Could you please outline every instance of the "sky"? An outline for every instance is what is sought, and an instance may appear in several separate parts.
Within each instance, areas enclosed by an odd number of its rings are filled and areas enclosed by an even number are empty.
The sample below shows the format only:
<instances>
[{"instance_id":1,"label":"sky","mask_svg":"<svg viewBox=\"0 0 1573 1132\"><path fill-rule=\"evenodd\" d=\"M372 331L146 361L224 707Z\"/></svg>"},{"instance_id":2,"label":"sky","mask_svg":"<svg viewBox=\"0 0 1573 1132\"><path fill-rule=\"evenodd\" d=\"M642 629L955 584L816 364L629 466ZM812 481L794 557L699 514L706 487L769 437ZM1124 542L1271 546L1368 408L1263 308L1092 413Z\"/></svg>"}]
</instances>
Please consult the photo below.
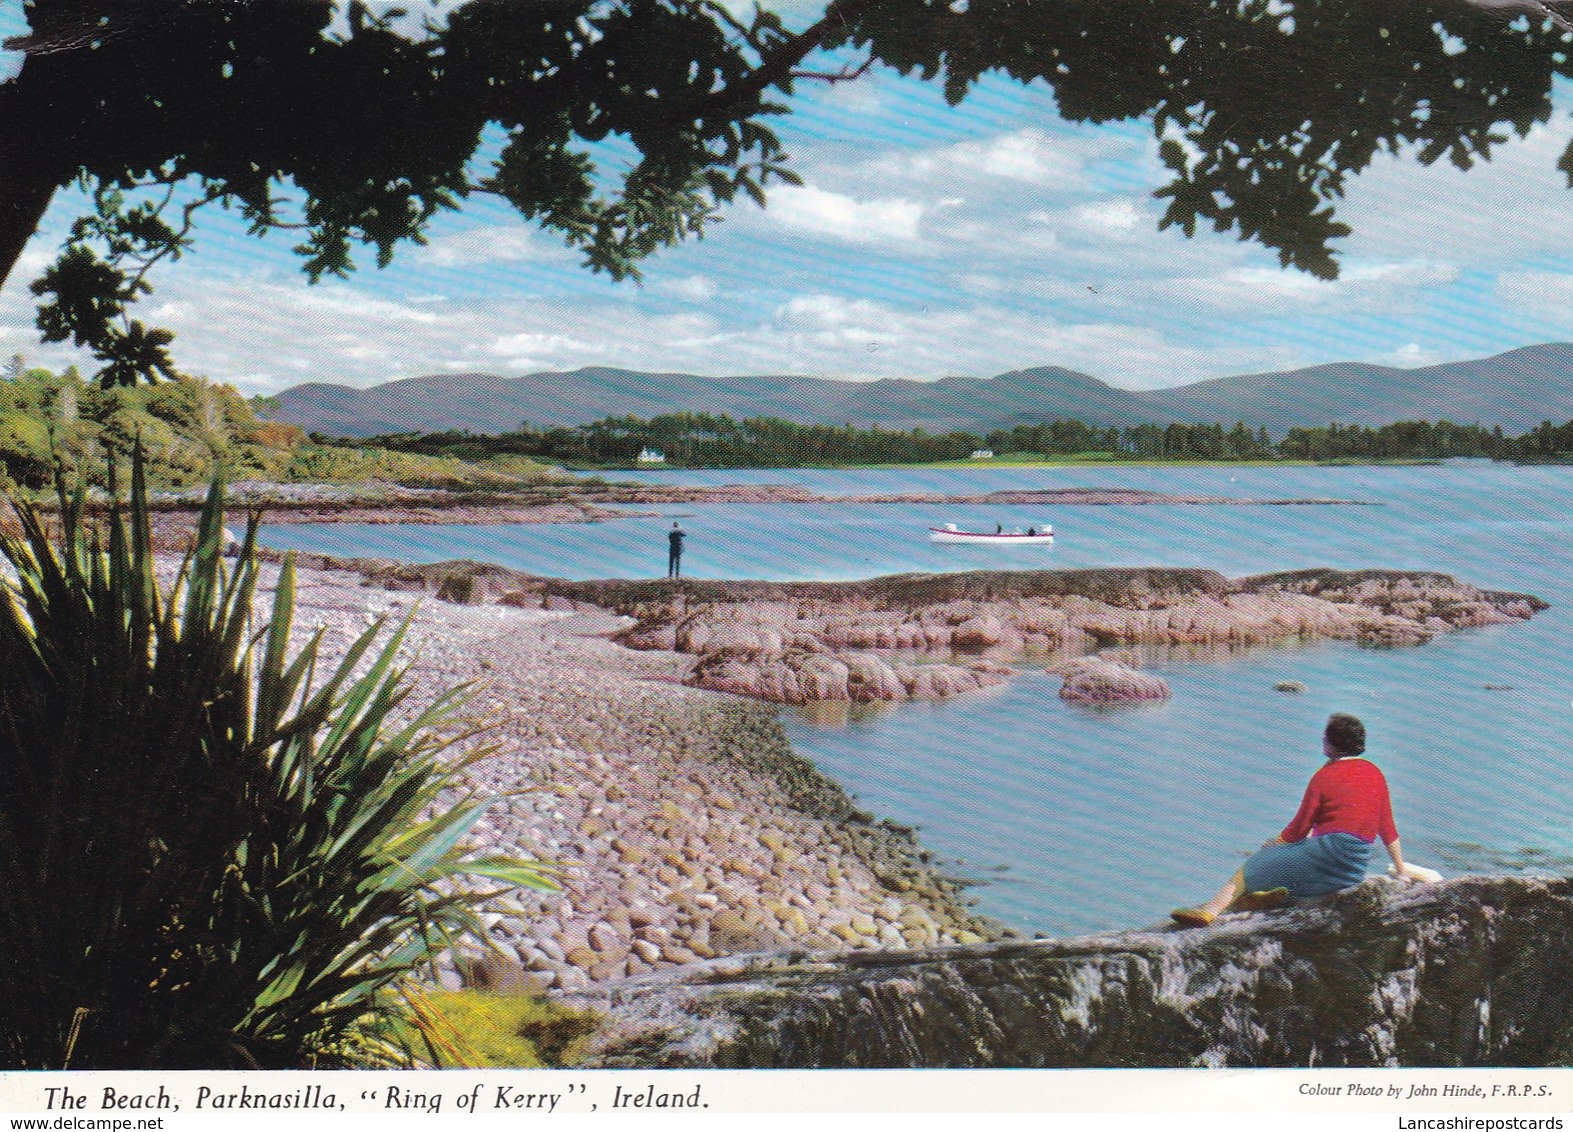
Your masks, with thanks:
<instances>
[{"instance_id":1,"label":"sky","mask_svg":"<svg viewBox=\"0 0 1573 1132\"><path fill-rule=\"evenodd\" d=\"M947 107L937 86L877 70L850 84L800 83L791 115L773 122L805 184L772 188L766 210L741 200L702 239L660 252L645 263L643 283L615 283L580 266L580 257L499 204L478 201L438 220L427 247L404 246L386 271L365 255L351 280L308 285L286 238L250 239L238 215L204 214L191 255L158 271L138 318L176 331L175 356L182 369L261 395L312 380L363 386L435 372L488 372L505 376L594 365L709 375L790 374L840 378L987 376L1030 366L1063 366L1127 388L1156 388L1223 376L1353 360L1409 367L1472 358L1573 335L1573 198L1556 163L1573 134L1566 96L1551 120L1471 172L1384 156L1351 183L1339 215L1355 232L1338 243L1342 278L1328 283L1278 265L1276 254L1227 234L1158 232L1163 174L1149 122L1080 127L1060 121L1048 88L989 78L957 108ZM97 367L80 352L39 343L27 284L52 259L81 200L62 192L0 295L0 355L22 354L32 365ZM22 30L21 0L0 0L0 36Z\"/></svg>"}]
</instances>

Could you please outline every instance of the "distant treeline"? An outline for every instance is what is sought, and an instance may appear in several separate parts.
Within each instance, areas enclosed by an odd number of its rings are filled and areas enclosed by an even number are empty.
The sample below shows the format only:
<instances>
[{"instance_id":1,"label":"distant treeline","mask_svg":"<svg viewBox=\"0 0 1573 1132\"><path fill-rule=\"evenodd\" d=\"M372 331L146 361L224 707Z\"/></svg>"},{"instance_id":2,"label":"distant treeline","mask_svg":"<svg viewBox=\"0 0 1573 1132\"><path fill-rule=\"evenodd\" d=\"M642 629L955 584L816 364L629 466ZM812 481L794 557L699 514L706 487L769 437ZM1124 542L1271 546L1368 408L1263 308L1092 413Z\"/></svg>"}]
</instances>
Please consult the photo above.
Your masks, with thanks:
<instances>
[{"instance_id":1,"label":"distant treeline","mask_svg":"<svg viewBox=\"0 0 1573 1132\"><path fill-rule=\"evenodd\" d=\"M1057 456L1098 453L1156 460L1387 459L1432 459L1474 457L1531 462L1561 460L1573 455L1573 421L1559 427L1546 422L1520 437L1505 436L1502 429L1442 422L1400 422L1375 428L1336 424L1315 428L1292 428L1275 442L1265 428L1252 429L1243 424L1147 424L1118 428L1061 420L994 431L982 436L960 431L937 434L918 428L910 431L800 424L773 418L734 419L729 416L682 412L652 418L610 417L592 424L536 430L528 426L501 435L477 435L464 431L383 435L358 442L398 451L481 461L512 455L570 465L611 466L634 464L642 452L657 452L673 465L715 467L920 463L963 460L984 449L998 456Z\"/></svg>"}]
</instances>

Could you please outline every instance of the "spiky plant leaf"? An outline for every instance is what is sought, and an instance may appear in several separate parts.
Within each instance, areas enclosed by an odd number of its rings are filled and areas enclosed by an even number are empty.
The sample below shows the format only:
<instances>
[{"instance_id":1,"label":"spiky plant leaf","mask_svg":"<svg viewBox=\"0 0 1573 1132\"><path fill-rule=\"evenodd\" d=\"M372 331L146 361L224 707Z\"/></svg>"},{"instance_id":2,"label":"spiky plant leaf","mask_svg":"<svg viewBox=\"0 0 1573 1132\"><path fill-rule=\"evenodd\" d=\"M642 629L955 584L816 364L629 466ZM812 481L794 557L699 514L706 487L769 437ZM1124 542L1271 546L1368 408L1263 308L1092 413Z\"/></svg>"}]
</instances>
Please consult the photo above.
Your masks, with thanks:
<instances>
[{"instance_id":1,"label":"spiky plant leaf","mask_svg":"<svg viewBox=\"0 0 1573 1132\"><path fill-rule=\"evenodd\" d=\"M134 451L129 508L115 500L101 533L86 521L86 494L59 485L58 539L35 509L19 509L20 536L0 529L0 547L14 578L0 581L0 884L0 1066L21 1068L280 1067L389 1061L390 1015L410 1009L398 981L480 924L474 905L501 885L550 886L550 869L525 861L466 860L462 844L485 804L470 797L444 807L465 762L446 751L460 697L445 694L421 712L404 712L410 690L397 660L408 620L379 645L380 623L356 639L320 680L323 637L320 630L291 658L289 644L297 581L292 560L282 566L269 625L255 632L257 516L250 517L238 556L226 564L222 483L215 483L199 520L195 539L166 594L157 583L143 461Z\"/></svg>"}]
</instances>

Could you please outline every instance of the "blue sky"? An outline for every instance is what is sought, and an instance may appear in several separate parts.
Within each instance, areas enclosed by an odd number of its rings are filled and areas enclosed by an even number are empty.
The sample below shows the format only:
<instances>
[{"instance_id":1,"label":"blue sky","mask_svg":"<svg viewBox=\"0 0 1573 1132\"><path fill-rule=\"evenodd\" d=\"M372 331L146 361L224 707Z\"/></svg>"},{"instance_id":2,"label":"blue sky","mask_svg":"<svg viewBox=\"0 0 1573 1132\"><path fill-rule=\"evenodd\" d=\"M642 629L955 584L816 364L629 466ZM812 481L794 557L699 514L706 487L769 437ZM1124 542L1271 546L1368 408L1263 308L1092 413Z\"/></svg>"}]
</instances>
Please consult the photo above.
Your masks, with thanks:
<instances>
[{"instance_id":1,"label":"blue sky","mask_svg":"<svg viewBox=\"0 0 1573 1132\"><path fill-rule=\"evenodd\" d=\"M1573 337L1573 198L1555 164L1573 133L1564 99L1553 119L1470 173L1385 157L1352 184L1340 212L1356 233L1341 243L1342 279L1330 284L1278 266L1274 254L1226 235L1158 232L1160 168L1148 122L1084 128L1060 122L1048 90L990 79L959 107L946 107L938 88L881 71L844 86L801 84L792 115L776 123L805 185L775 188L767 210L739 202L706 237L648 260L643 284L614 284L579 267L577 257L497 204L479 203L439 221L428 248L403 247L391 268L379 272L366 257L352 280L309 287L285 240L251 240L237 217L204 216L193 255L159 273L141 317L177 331L176 358L185 369L260 394L312 379L361 385L432 372L483 371L508 375L592 365L719 375L790 373L843 378L985 376L1031 365L1062 365L1132 389L1347 359L1414 367ZM78 202L63 193L0 296L0 352L55 366L92 361L37 341L27 283L53 255ZM0 0L0 35L21 27L20 0Z\"/></svg>"}]
</instances>

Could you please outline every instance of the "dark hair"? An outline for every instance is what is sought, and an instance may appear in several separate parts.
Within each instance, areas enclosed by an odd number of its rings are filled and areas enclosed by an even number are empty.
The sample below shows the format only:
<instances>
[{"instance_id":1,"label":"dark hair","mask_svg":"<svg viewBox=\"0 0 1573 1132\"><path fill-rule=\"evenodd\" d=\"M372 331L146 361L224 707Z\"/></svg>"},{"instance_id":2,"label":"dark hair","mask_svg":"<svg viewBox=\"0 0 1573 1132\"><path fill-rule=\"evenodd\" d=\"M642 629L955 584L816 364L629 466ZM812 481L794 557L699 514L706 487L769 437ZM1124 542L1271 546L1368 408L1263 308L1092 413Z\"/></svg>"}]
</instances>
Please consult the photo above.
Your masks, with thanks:
<instances>
[{"instance_id":1,"label":"dark hair","mask_svg":"<svg viewBox=\"0 0 1573 1132\"><path fill-rule=\"evenodd\" d=\"M1364 725L1360 719L1352 715L1344 713L1335 713L1329 717L1324 734L1325 738L1337 757L1347 757L1359 755L1364 752L1366 743L1366 733Z\"/></svg>"}]
</instances>

